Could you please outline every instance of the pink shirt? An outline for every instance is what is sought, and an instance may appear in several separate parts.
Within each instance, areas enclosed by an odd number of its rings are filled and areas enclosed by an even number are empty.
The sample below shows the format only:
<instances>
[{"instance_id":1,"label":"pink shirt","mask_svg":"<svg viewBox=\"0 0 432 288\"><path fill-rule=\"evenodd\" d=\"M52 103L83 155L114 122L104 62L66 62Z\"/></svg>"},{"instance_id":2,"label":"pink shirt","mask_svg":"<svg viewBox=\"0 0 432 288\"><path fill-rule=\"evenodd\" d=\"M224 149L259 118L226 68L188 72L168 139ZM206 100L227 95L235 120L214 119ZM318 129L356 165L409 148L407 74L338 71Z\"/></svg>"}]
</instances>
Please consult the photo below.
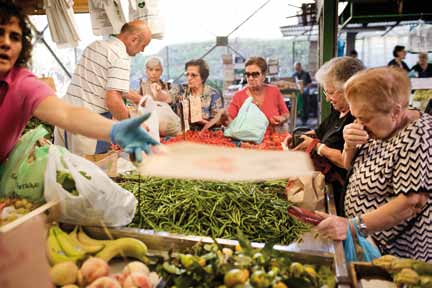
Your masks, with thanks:
<instances>
[{"instance_id":1,"label":"pink shirt","mask_svg":"<svg viewBox=\"0 0 432 288\"><path fill-rule=\"evenodd\" d=\"M50 96L55 95L54 91L44 83L38 80L30 71L25 68L14 67L4 78L0 78L0 164L4 161L17 142L28 121L32 116L34 111L43 100Z\"/></svg>"},{"instance_id":2,"label":"pink shirt","mask_svg":"<svg viewBox=\"0 0 432 288\"><path fill-rule=\"evenodd\" d=\"M260 108L269 120L274 116L280 116L289 112L278 87L271 85L265 84L264 91L265 94L264 101ZM231 119L234 119L237 115L241 107L245 100L249 97L246 92L248 87L246 87L235 93L231 102L228 108L228 113Z\"/></svg>"}]
</instances>

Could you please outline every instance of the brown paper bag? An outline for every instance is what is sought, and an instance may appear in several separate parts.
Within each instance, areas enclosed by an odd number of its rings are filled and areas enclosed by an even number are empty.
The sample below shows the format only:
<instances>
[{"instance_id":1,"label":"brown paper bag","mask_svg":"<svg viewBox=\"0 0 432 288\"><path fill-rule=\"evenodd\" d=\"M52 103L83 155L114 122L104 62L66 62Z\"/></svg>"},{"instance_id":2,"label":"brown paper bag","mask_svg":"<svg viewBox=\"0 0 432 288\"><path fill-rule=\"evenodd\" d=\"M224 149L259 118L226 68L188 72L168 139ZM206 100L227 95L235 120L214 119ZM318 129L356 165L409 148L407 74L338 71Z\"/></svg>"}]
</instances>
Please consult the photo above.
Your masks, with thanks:
<instances>
[{"instance_id":1,"label":"brown paper bag","mask_svg":"<svg viewBox=\"0 0 432 288\"><path fill-rule=\"evenodd\" d=\"M189 97L190 105L190 123L196 123L202 121L202 108L201 101L200 97L191 96Z\"/></svg>"},{"instance_id":2,"label":"brown paper bag","mask_svg":"<svg viewBox=\"0 0 432 288\"><path fill-rule=\"evenodd\" d=\"M303 208L314 211L318 209L323 208L325 192L324 191L325 182L325 178L323 174L319 172L314 172L312 176L306 176L289 178L287 183L286 190L287 199L292 202L296 205Z\"/></svg>"}]
</instances>

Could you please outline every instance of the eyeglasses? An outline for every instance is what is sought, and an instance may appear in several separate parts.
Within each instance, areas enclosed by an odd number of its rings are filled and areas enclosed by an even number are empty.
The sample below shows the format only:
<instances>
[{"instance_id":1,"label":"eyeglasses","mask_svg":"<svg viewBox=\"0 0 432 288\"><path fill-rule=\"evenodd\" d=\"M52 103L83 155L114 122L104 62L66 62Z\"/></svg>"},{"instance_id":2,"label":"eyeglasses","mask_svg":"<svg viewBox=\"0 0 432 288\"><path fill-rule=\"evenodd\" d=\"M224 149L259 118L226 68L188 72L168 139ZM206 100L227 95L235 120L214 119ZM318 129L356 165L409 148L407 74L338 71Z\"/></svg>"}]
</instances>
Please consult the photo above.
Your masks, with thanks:
<instances>
[{"instance_id":1,"label":"eyeglasses","mask_svg":"<svg viewBox=\"0 0 432 288\"><path fill-rule=\"evenodd\" d=\"M331 92L327 91L323 89L323 93L325 96L334 95L340 91L341 90L335 90Z\"/></svg>"},{"instance_id":2,"label":"eyeglasses","mask_svg":"<svg viewBox=\"0 0 432 288\"><path fill-rule=\"evenodd\" d=\"M201 76L199 74L191 73L185 73L185 76L188 77L197 78L195 77Z\"/></svg>"},{"instance_id":3,"label":"eyeglasses","mask_svg":"<svg viewBox=\"0 0 432 288\"><path fill-rule=\"evenodd\" d=\"M248 78L252 76L252 78L256 78L260 76L261 74L261 73L256 71L254 72L245 72L244 74L245 78Z\"/></svg>"}]
</instances>

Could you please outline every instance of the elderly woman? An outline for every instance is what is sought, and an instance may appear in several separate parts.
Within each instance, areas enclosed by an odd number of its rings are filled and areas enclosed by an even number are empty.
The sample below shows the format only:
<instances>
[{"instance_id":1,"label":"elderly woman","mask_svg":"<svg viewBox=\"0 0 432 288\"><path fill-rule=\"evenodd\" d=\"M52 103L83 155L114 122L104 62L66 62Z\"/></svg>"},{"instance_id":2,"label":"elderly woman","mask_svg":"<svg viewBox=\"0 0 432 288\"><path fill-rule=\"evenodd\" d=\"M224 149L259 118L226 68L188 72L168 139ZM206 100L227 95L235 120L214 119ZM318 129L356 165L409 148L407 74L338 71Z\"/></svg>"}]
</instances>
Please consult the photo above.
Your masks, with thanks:
<instances>
[{"instance_id":1,"label":"elderly woman","mask_svg":"<svg viewBox=\"0 0 432 288\"><path fill-rule=\"evenodd\" d=\"M345 201L345 211L350 220L348 225L357 225L361 234L372 236L382 253L428 261L432 261L432 211L430 194L432 190L432 116L413 110L407 110L410 92L410 82L403 70L396 68L373 68L359 73L351 78L345 85L345 94L352 114L357 120L343 129L345 142L343 154L345 166L351 166ZM326 237L339 240L346 239L348 222L343 218L331 215L317 226L318 232Z\"/></svg>"},{"instance_id":2,"label":"elderly woman","mask_svg":"<svg viewBox=\"0 0 432 288\"><path fill-rule=\"evenodd\" d=\"M411 71L415 71L417 73L417 77L420 78L425 78L432 77L432 65L428 63L428 54L426 53L419 53L418 58L418 63L414 65L411 69Z\"/></svg>"},{"instance_id":3,"label":"elderly woman","mask_svg":"<svg viewBox=\"0 0 432 288\"><path fill-rule=\"evenodd\" d=\"M249 97L253 97L253 103L255 103L266 116L272 126L278 126L283 124L288 120L289 112L278 87L266 84L264 82L267 70L267 62L261 57L250 57L245 64L245 71L244 75L247 81L246 87L235 93L228 109L228 114L230 119L234 119L237 115L244 101Z\"/></svg>"},{"instance_id":4,"label":"elderly woman","mask_svg":"<svg viewBox=\"0 0 432 288\"><path fill-rule=\"evenodd\" d=\"M209 75L209 68L207 63L202 59L189 60L185 65L185 73L187 80L187 86L184 93L184 99L188 99L191 103L200 98L201 108L201 120L191 124L191 129L199 130L223 108L223 99L221 94L215 89L205 83Z\"/></svg>"},{"instance_id":5,"label":"elderly woman","mask_svg":"<svg viewBox=\"0 0 432 288\"><path fill-rule=\"evenodd\" d=\"M154 100L162 102L171 103L176 94L178 94L178 88L177 90L161 80L161 76L163 72L163 67L162 60L157 57L151 57L145 62L147 80L142 80L140 83L140 95L151 95Z\"/></svg>"},{"instance_id":6,"label":"elderly woman","mask_svg":"<svg viewBox=\"0 0 432 288\"><path fill-rule=\"evenodd\" d=\"M335 197L336 206L338 215L343 215L343 198L344 182L346 175L346 170L343 163L342 152L344 144L343 135L343 130L346 125L352 123L354 119L350 112L349 106L345 99L343 91L343 86L348 79L358 72L365 69L361 61L352 57L341 57L332 59L323 65L317 72L315 77L324 90L326 100L332 104L333 109L331 113L321 124L316 130L311 130L300 137L304 140L293 150L302 151L311 150L313 159L319 159L323 162L329 163L331 168L321 167L315 167L319 170L327 170L326 177L326 181L332 184ZM288 147L290 145L292 137L288 135L287 140Z\"/></svg>"}]
</instances>

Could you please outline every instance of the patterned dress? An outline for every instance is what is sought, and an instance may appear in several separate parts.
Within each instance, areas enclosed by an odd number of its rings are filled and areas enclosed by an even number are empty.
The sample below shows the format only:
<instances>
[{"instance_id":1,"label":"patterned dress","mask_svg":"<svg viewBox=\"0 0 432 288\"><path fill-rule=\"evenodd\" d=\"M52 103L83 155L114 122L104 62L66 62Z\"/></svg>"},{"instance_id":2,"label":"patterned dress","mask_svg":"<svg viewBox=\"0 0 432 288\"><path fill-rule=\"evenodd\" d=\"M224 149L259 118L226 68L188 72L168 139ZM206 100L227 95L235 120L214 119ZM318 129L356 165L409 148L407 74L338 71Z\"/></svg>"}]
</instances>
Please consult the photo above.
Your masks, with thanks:
<instances>
[{"instance_id":1,"label":"patterned dress","mask_svg":"<svg viewBox=\"0 0 432 288\"><path fill-rule=\"evenodd\" d=\"M346 216L353 217L374 210L394 199L397 195L420 192L432 192L432 116L422 113L420 118L409 125L388 140L371 140L362 147L354 161L346 193L345 204ZM427 261L432 261L432 201L430 197L427 203L420 213L402 223L387 230L375 233L372 236L380 248L382 253L411 258L421 259Z\"/></svg>"}]
</instances>

